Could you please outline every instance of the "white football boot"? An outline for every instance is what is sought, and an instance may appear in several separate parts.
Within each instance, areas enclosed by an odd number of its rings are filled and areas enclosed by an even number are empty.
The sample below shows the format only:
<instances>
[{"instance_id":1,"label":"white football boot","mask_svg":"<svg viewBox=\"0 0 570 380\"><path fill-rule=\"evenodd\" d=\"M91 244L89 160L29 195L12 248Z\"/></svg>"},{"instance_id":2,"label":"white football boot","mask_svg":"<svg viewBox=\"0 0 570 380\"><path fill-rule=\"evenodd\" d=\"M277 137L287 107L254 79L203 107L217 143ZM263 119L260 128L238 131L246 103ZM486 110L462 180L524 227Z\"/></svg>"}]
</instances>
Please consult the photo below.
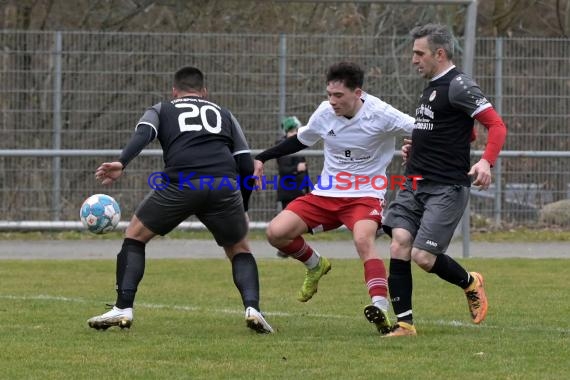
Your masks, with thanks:
<instances>
[{"instance_id":1,"label":"white football boot","mask_svg":"<svg viewBox=\"0 0 570 380\"><path fill-rule=\"evenodd\" d=\"M245 316L247 327L259 333L266 333L266 334L274 332L273 328L267 322L262 314L253 307L248 307L245 312Z\"/></svg>"},{"instance_id":2,"label":"white football boot","mask_svg":"<svg viewBox=\"0 0 570 380\"><path fill-rule=\"evenodd\" d=\"M133 308L118 309L115 305L111 310L101 315L95 316L91 318L87 321L89 327L99 330L105 330L113 326L117 326L121 328L121 329L128 328L132 325L133 319Z\"/></svg>"}]
</instances>

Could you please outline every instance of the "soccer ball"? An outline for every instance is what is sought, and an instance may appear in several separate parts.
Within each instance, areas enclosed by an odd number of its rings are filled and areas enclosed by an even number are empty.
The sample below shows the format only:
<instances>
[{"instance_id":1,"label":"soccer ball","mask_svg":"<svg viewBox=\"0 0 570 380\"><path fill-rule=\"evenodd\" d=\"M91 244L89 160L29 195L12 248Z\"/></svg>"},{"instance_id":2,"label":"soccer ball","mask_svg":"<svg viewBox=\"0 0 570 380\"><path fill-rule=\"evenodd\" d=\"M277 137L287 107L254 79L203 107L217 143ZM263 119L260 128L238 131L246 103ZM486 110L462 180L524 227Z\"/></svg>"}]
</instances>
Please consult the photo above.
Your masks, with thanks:
<instances>
[{"instance_id":1,"label":"soccer ball","mask_svg":"<svg viewBox=\"0 0 570 380\"><path fill-rule=\"evenodd\" d=\"M108 195L102 194L95 194L86 199L83 203L80 210L80 218L87 230L96 234L104 234L116 228L120 220L121 214L120 208L115 199Z\"/></svg>"}]
</instances>

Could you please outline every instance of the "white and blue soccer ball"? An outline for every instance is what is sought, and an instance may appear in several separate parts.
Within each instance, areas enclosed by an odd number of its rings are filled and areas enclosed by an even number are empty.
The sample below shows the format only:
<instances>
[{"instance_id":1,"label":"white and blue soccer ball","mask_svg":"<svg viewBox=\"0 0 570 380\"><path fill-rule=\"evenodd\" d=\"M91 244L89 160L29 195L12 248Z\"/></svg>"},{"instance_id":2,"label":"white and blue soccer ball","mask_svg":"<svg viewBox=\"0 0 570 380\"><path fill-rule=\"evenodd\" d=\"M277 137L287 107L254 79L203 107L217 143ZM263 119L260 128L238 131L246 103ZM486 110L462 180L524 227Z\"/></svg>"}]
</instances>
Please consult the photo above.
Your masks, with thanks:
<instances>
[{"instance_id":1,"label":"white and blue soccer ball","mask_svg":"<svg viewBox=\"0 0 570 380\"><path fill-rule=\"evenodd\" d=\"M86 199L83 203L80 210L80 218L87 230L96 234L103 234L111 231L117 227L121 217L121 211L119 206L115 199L108 195L104 194L95 194Z\"/></svg>"}]
</instances>

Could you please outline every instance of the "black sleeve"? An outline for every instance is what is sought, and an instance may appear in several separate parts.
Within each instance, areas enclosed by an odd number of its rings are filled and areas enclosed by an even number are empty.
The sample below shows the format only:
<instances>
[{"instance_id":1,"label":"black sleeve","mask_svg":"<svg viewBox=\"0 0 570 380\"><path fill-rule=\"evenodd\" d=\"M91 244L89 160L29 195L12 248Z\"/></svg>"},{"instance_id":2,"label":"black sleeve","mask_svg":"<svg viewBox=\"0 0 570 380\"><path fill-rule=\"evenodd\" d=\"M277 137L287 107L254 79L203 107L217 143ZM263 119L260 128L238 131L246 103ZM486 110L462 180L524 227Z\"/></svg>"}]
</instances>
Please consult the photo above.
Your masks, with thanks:
<instances>
[{"instance_id":1,"label":"black sleeve","mask_svg":"<svg viewBox=\"0 0 570 380\"><path fill-rule=\"evenodd\" d=\"M125 168L131 160L137 156L144 148L147 145L156 137L156 134L154 128L147 124L139 124L136 129L127 145L124 147L118 160L123 164L123 168Z\"/></svg>"},{"instance_id":2,"label":"black sleeve","mask_svg":"<svg viewBox=\"0 0 570 380\"><path fill-rule=\"evenodd\" d=\"M234 160L236 161L239 177L239 185L242 196L244 208L246 212L248 211L249 201L251 196L252 190L255 185L255 181L252 177L254 171L254 167L252 158L250 153L242 153L234 156Z\"/></svg>"},{"instance_id":3,"label":"black sleeve","mask_svg":"<svg viewBox=\"0 0 570 380\"><path fill-rule=\"evenodd\" d=\"M294 135L286 139L280 143L258 154L254 159L264 162L271 159L277 158L297 152L308 147L308 146L301 143L298 139L296 135Z\"/></svg>"}]
</instances>

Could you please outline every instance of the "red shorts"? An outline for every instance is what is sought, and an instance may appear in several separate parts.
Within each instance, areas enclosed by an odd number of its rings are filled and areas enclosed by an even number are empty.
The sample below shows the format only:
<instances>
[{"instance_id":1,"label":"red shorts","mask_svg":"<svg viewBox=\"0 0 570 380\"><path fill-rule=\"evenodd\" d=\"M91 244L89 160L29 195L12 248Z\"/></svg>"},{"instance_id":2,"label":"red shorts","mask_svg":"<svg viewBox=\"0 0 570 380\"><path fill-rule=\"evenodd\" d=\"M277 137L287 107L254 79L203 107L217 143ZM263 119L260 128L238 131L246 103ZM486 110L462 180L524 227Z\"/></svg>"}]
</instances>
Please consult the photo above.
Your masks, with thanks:
<instances>
[{"instance_id":1,"label":"red shorts","mask_svg":"<svg viewBox=\"0 0 570 380\"><path fill-rule=\"evenodd\" d=\"M348 229L352 231L355 223L361 220L372 220L378 223L378 228L381 228L382 214L382 202L379 198L369 197L354 198L348 197L326 197L310 194L308 194L297 198L288 205L286 209L293 212L299 216L307 225L314 232L331 230L339 227L344 224Z\"/></svg>"}]
</instances>

